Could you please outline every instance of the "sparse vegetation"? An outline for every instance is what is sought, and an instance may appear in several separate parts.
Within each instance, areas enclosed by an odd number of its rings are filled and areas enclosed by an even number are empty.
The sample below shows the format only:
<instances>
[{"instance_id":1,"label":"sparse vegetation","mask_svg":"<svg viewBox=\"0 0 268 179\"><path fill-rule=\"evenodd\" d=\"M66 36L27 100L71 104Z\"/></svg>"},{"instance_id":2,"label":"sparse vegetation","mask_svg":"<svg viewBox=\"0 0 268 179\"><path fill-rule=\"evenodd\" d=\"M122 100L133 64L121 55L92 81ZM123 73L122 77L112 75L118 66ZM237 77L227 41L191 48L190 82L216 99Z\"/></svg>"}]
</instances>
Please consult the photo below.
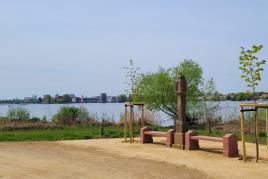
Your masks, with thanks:
<instances>
[{"instance_id":1,"label":"sparse vegetation","mask_svg":"<svg viewBox=\"0 0 268 179\"><path fill-rule=\"evenodd\" d=\"M10 120L26 120L30 119L30 112L26 109L22 107L16 107L18 108L13 107L11 108L9 108L7 114L7 118Z\"/></svg>"}]
</instances>

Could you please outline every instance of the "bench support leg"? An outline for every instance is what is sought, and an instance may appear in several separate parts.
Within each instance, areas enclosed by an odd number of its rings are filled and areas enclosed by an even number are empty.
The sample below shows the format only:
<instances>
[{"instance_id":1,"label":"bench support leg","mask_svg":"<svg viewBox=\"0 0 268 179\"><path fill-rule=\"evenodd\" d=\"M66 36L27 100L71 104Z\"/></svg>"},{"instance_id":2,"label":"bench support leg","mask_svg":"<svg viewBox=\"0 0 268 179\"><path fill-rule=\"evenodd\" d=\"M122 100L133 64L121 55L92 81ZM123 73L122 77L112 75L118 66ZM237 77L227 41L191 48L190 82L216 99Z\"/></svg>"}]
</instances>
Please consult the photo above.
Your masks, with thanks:
<instances>
[{"instance_id":1,"label":"bench support leg","mask_svg":"<svg viewBox=\"0 0 268 179\"><path fill-rule=\"evenodd\" d=\"M191 139L191 136L197 136L198 134L198 133L192 130L191 130L185 133L185 150L198 150L199 148L199 142L200 141L196 140Z\"/></svg>"},{"instance_id":2,"label":"bench support leg","mask_svg":"<svg viewBox=\"0 0 268 179\"><path fill-rule=\"evenodd\" d=\"M167 141L166 145L169 147L172 147L172 144L174 144L174 139L175 129L171 129L167 131Z\"/></svg>"},{"instance_id":3,"label":"bench support leg","mask_svg":"<svg viewBox=\"0 0 268 179\"><path fill-rule=\"evenodd\" d=\"M239 155L238 148L238 144L236 136L232 134L226 134L223 138L223 155L227 157L237 157Z\"/></svg>"},{"instance_id":4,"label":"bench support leg","mask_svg":"<svg viewBox=\"0 0 268 179\"><path fill-rule=\"evenodd\" d=\"M143 132L150 131L153 129L146 127L144 127L140 129L140 141L142 144L147 143L153 143L153 139L151 135L145 135L145 133Z\"/></svg>"}]
</instances>

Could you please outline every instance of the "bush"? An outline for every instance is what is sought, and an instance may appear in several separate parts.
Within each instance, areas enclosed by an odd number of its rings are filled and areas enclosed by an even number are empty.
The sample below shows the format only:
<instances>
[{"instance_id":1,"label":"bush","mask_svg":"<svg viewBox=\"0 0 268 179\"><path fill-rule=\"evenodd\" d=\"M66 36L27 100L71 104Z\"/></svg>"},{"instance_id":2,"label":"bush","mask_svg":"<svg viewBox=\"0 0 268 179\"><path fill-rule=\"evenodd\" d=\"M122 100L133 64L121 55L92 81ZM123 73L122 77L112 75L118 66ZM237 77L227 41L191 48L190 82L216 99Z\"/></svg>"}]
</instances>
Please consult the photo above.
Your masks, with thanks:
<instances>
[{"instance_id":1,"label":"bush","mask_svg":"<svg viewBox=\"0 0 268 179\"><path fill-rule=\"evenodd\" d=\"M29 119L29 121L34 122L35 122L41 121L41 119L37 117L32 117L34 118Z\"/></svg>"},{"instance_id":2,"label":"bush","mask_svg":"<svg viewBox=\"0 0 268 179\"><path fill-rule=\"evenodd\" d=\"M89 113L86 108L82 107L76 108L78 107L69 106L65 106L67 107L62 107L53 117L53 122L55 122L64 125L70 125L75 124L79 122L82 122L88 119L89 117Z\"/></svg>"},{"instance_id":3,"label":"bush","mask_svg":"<svg viewBox=\"0 0 268 179\"><path fill-rule=\"evenodd\" d=\"M18 107L16 108L12 107L11 109L10 107L7 113L7 118L10 120L26 120L30 119L30 112L26 109L22 107Z\"/></svg>"}]
</instances>

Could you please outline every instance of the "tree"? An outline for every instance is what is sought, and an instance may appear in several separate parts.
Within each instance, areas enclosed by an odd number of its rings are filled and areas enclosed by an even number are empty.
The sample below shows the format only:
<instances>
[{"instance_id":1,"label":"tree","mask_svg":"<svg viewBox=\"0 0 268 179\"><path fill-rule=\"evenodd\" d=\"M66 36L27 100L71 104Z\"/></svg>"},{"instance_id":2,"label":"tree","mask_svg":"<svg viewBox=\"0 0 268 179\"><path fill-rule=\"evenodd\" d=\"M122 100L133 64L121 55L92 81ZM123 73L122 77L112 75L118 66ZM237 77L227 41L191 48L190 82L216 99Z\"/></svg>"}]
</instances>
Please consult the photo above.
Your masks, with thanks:
<instances>
[{"instance_id":1,"label":"tree","mask_svg":"<svg viewBox=\"0 0 268 179\"><path fill-rule=\"evenodd\" d=\"M122 94L118 96L118 102L123 103L127 101L127 96L124 94Z\"/></svg>"},{"instance_id":2,"label":"tree","mask_svg":"<svg viewBox=\"0 0 268 179\"><path fill-rule=\"evenodd\" d=\"M137 82L138 72L140 69L140 67L136 67L134 66L134 62L131 58L129 61L129 66L127 67L123 67L126 71L126 80L128 80L124 83L127 84L128 87L126 91L127 93L130 97L131 101L132 101L133 92L134 90L134 86L135 86Z\"/></svg>"},{"instance_id":3,"label":"tree","mask_svg":"<svg viewBox=\"0 0 268 179\"><path fill-rule=\"evenodd\" d=\"M43 98L43 103L46 104L50 104L51 102L51 96L49 95L44 95Z\"/></svg>"},{"instance_id":4,"label":"tree","mask_svg":"<svg viewBox=\"0 0 268 179\"><path fill-rule=\"evenodd\" d=\"M72 101L72 99L70 95L68 94L64 94L63 97L63 103L71 103Z\"/></svg>"},{"instance_id":5,"label":"tree","mask_svg":"<svg viewBox=\"0 0 268 179\"><path fill-rule=\"evenodd\" d=\"M215 116L219 109L220 109L219 102L215 101L215 99L218 94L216 87L215 81L212 79L210 79L205 85L203 91L203 99L202 107L204 112L203 113L203 117L206 123L207 128L209 133L211 133L212 124L217 121L216 120Z\"/></svg>"},{"instance_id":6,"label":"tree","mask_svg":"<svg viewBox=\"0 0 268 179\"><path fill-rule=\"evenodd\" d=\"M263 66L266 62L266 60L261 60L255 55L264 47L261 45L253 45L252 48L253 49L247 50L246 51L244 47L241 47L241 54L239 59L240 63L240 67L239 67L242 72L241 78L244 79L247 84L247 88L248 86L251 90L252 91L255 102L256 102L256 86L257 86L259 81L261 81L261 76L260 72L263 71L262 65Z\"/></svg>"},{"instance_id":7,"label":"tree","mask_svg":"<svg viewBox=\"0 0 268 179\"><path fill-rule=\"evenodd\" d=\"M203 84L202 73L203 73L201 67L197 63L192 60L186 59L176 67L171 68L167 69L161 67L158 72L152 73L141 74L137 80L137 82L134 88L134 97L135 101L144 101L148 109L152 110L161 111L168 115L173 121L175 126L177 117L177 102L174 87L174 83L177 77L180 73L185 76L188 84L187 94L186 95L187 101L187 105L186 109L188 119L193 118L196 114L200 112L199 100L198 99L201 94L201 85Z\"/></svg>"}]
</instances>

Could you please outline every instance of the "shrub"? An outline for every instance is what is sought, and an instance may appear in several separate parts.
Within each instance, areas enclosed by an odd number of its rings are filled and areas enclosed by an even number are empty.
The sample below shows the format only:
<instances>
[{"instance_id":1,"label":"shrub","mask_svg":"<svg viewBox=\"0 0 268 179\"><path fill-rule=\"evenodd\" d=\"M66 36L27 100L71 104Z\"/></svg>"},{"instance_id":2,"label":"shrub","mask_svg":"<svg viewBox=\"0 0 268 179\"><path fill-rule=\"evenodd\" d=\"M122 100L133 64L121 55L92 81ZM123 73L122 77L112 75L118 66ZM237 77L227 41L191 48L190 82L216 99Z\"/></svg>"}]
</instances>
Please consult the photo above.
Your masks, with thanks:
<instances>
[{"instance_id":1,"label":"shrub","mask_svg":"<svg viewBox=\"0 0 268 179\"><path fill-rule=\"evenodd\" d=\"M88 120L90 117L90 115L87 109L86 108L81 106L81 107L78 108L78 115L77 119L80 123L81 122Z\"/></svg>"},{"instance_id":2,"label":"shrub","mask_svg":"<svg viewBox=\"0 0 268 179\"><path fill-rule=\"evenodd\" d=\"M41 121L41 119L37 117L32 117L34 118L28 119L32 122L36 122Z\"/></svg>"},{"instance_id":3,"label":"shrub","mask_svg":"<svg viewBox=\"0 0 268 179\"><path fill-rule=\"evenodd\" d=\"M7 113L7 118L10 120L26 120L30 119L30 112L26 109L22 107L18 107L16 108L12 107L11 109L10 107Z\"/></svg>"},{"instance_id":4,"label":"shrub","mask_svg":"<svg viewBox=\"0 0 268 179\"><path fill-rule=\"evenodd\" d=\"M65 106L67 107L62 107L53 117L53 122L55 122L64 125L70 125L87 120L89 117L89 113L86 108L82 107L76 108L78 107L69 106Z\"/></svg>"}]
</instances>

